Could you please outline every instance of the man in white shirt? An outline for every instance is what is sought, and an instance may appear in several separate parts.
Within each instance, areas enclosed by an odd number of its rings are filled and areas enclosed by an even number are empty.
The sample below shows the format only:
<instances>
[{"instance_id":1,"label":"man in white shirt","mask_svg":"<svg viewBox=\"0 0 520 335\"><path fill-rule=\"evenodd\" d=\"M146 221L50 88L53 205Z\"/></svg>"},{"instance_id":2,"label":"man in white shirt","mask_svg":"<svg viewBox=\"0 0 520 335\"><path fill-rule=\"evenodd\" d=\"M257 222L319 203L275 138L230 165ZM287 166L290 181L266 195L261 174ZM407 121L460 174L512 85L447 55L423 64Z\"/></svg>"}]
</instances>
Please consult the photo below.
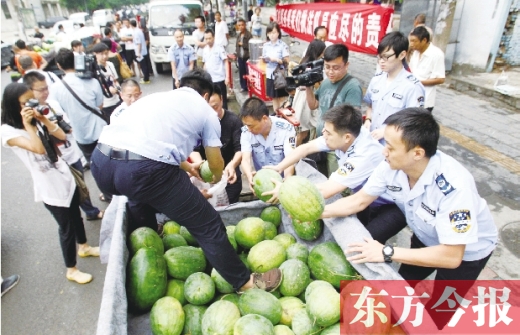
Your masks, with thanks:
<instances>
[{"instance_id":1,"label":"man in white shirt","mask_svg":"<svg viewBox=\"0 0 520 335\"><path fill-rule=\"evenodd\" d=\"M77 40L73 40L71 43L71 47L74 54L75 55L80 55L85 54L85 50L83 45L81 41Z\"/></svg>"},{"instance_id":2,"label":"man in white shirt","mask_svg":"<svg viewBox=\"0 0 520 335\"><path fill-rule=\"evenodd\" d=\"M213 83L221 88L223 105L224 109L227 109L227 85L229 84L229 80L227 68L229 66L226 52L223 46L216 44L215 39L215 35L211 29L207 29L205 33L205 39L207 44L204 49L203 56L204 68L211 76Z\"/></svg>"},{"instance_id":3,"label":"man in white shirt","mask_svg":"<svg viewBox=\"0 0 520 335\"><path fill-rule=\"evenodd\" d=\"M204 38L205 30L206 30L205 25L205 20L204 16L200 15L195 18L195 26L198 28L192 33L195 43L195 50L197 58L196 65L199 69L203 67L203 52L204 48L207 44Z\"/></svg>"},{"instance_id":4,"label":"man in white shirt","mask_svg":"<svg viewBox=\"0 0 520 335\"><path fill-rule=\"evenodd\" d=\"M222 20L222 18L221 14L218 10L215 14L215 32L214 36L216 45L224 46L224 50L227 47L229 38L229 31L226 22Z\"/></svg>"},{"instance_id":5,"label":"man in white shirt","mask_svg":"<svg viewBox=\"0 0 520 335\"><path fill-rule=\"evenodd\" d=\"M120 32L121 41L123 41L125 45L125 58L128 66L133 70L135 74L139 74L137 66L135 66L134 61L136 59L134 39L134 30L130 23L128 18L123 18L123 26Z\"/></svg>"},{"instance_id":6,"label":"man in white shirt","mask_svg":"<svg viewBox=\"0 0 520 335\"><path fill-rule=\"evenodd\" d=\"M445 82L445 68L444 53L437 47L431 43L431 36L425 26L418 26L413 30L409 36L410 47L413 51L410 61L410 68L415 77L421 81L425 89L425 108L432 112L435 103L436 91L436 86Z\"/></svg>"}]
</instances>

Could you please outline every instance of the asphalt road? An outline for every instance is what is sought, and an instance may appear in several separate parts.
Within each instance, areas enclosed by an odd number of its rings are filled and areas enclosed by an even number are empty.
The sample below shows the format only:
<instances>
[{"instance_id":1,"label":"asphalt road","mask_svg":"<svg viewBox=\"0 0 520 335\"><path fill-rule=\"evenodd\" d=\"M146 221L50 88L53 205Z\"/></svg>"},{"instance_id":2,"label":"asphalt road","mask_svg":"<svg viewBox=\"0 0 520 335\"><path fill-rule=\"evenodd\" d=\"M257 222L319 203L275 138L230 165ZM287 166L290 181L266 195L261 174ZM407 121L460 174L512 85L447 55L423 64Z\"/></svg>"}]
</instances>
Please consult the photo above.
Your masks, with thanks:
<instances>
[{"instance_id":1,"label":"asphalt road","mask_svg":"<svg viewBox=\"0 0 520 335\"><path fill-rule=\"evenodd\" d=\"M1 148L1 272L4 277L14 274L21 274L21 280L17 286L2 298L1 328L4 334L94 334L96 330L106 266L101 264L97 258L85 259L78 258L78 268L94 275L94 281L84 286L70 282L65 277L65 270L58 241L57 224L42 204L34 202L31 177L21 161L8 148ZM440 143L440 149L460 160L473 173L480 193L489 203L498 227L501 229L507 225L518 224L520 213L520 176L462 147L450 139L443 136ZM513 264L518 264L518 259L502 242L487 265L493 270L488 276L497 276L504 279L520 279L520 269ZM152 84L142 86L145 95L171 89L171 78L168 74L151 77ZM91 245L98 245L100 221L85 221L87 237ZM86 173L86 181L90 188L94 204L103 209L107 206L97 198L98 190L89 172ZM9 82L9 73L1 72L2 91ZM518 230L512 230L513 236L518 236ZM146 117L145 110L142 117Z\"/></svg>"}]
</instances>

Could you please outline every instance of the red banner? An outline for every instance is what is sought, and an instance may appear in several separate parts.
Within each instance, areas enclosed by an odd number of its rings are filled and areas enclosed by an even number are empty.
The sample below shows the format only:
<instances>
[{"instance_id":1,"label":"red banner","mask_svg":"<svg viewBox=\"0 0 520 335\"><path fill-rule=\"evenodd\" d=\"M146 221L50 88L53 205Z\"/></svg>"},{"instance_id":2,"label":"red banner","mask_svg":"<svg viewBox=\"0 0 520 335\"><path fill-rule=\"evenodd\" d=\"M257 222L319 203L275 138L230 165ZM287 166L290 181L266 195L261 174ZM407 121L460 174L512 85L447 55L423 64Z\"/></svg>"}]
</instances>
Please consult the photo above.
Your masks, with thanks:
<instances>
[{"instance_id":1,"label":"red banner","mask_svg":"<svg viewBox=\"0 0 520 335\"><path fill-rule=\"evenodd\" d=\"M289 4L276 6L276 16L278 24L288 35L311 42L314 38L313 31L315 27L322 26L327 27L329 32L327 41L344 44L352 51L370 54L377 54L377 46L386 33L392 31L393 9L376 5L371 5L347 3L310 3L308 4Z\"/></svg>"}]
</instances>

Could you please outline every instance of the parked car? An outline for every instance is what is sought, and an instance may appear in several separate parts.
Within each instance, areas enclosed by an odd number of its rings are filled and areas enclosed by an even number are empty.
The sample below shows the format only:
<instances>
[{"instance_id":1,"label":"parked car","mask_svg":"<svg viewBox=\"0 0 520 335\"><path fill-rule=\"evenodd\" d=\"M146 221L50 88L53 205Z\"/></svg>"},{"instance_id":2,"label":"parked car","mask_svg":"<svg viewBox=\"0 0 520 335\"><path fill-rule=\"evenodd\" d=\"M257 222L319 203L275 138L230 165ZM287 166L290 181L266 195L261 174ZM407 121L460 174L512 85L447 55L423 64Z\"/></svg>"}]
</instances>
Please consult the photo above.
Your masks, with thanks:
<instances>
[{"instance_id":1,"label":"parked car","mask_svg":"<svg viewBox=\"0 0 520 335\"><path fill-rule=\"evenodd\" d=\"M66 17L58 16L56 17L50 17L45 21L41 21L37 23L40 28L52 28L56 22L66 20L68 19Z\"/></svg>"},{"instance_id":2,"label":"parked car","mask_svg":"<svg viewBox=\"0 0 520 335\"><path fill-rule=\"evenodd\" d=\"M78 13L74 13L69 16L69 20L73 21L76 24L82 24L86 26L91 25L92 25L92 20L89 14L84 12L80 12Z\"/></svg>"},{"instance_id":3,"label":"parked car","mask_svg":"<svg viewBox=\"0 0 520 335\"><path fill-rule=\"evenodd\" d=\"M113 13L111 9L101 9L93 12L92 21L93 19L93 25L96 27L102 27L106 26L107 22L114 21L114 18Z\"/></svg>"}]
</instances>

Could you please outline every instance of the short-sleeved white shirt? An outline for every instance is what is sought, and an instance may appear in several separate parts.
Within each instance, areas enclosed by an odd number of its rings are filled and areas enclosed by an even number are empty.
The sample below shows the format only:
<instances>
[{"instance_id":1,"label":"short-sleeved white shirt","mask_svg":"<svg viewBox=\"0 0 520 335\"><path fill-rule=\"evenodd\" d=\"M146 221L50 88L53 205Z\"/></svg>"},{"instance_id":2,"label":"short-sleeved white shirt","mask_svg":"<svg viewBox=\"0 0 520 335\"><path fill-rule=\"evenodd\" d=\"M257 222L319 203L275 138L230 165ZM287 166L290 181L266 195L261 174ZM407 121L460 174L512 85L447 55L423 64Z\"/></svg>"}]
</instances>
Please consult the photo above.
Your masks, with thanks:
<instances>
[{"instance_id":1,"label":"short-sleeved white shirt","mask_svg":"<svg viewBox=\"0 0 520 335\"><path fill-rule=\"evenodd\" d=\"M130 28L122 27L119 34L120 34L121 37L132 37L132 40L126 41L124 42L125 46L125 50L134 50L135 48L135 46L133 40L134 36L133 31L134 30L131 26Z\"/></svg>"},{"instance_id":2,"label":"short-sleeved white shirt","mask_svg":"<svg viewBox=\"0 0 520 335\"><path fill-rule=\"evenodd\" d=\"M296 142L294 126L288 122L282 119L276 117L270 116L272 124L270 132L266 140L261 134L257 135L252 134L247 128L247 126L242 127L241 141L241 152L251 152L255 169L258 171L265 165L275 165L282 161L295 147Z\"/></svg>"},{"instance_id":3,"label":"short-sleeved white shirt","mask_svg":"<svg viewBox=\"0 0 520 335\"><path fill-rule=\"evenodd\" d=\"M10 146L7 142L12 139L19 137L31 138L25 129L18 129L6 124L1 125L2 146L11 148L15 154L19 157L30 172L33 180L34 194L34 198L35 202L43 201L46 204L59 207L69 207L76 188L76 184L68 166L60 157L56 163L51 163L47 155L37 154L22 148L15 146Z\"/></svg>"},{"instance_id":4,"label":"short-sleeved white shirt","mask_svg":"<svg viewBox=\"0 0 520 335\"><path fill-rule=\"evenodd\" d=\"M227 34L229 34L227 23L222 20L223 21L217 22L215 22L215 45L219 45L224 47L224 48L228 45L228 41L226 35Z\"/></svg>"},{"instance_id":5,"label":"short-sleeved white shirt","mask_svg":"<svg viewBox=\"0 0 520 335\"><path fill-rule=\"evenodd\" d=\"M124 111L128 107L124 101L112 112L112 113L110 117L110 122L111 124L118 119L118 118Z\"/></svg>"},{"instance_id":6,"label":"short-sleeved white shirt","mask_svg":"<svg viewBox=\"0 0 520 335\"><path fill-rule=\"evenodd\" d=\"M203 62L205 63L205 67L206 71L210 74L214 83L223 81L226 79L226 75L225 60L227 59L227 55L223 47L218 45L216 43L210 48L208 44L204 49L203 56Z\"/></svg>"},{"instance_id":7,"label":"short-sleeved white shirt","mask_svg":"<svg viewBox=\"0 0 520 335\"><path fill-rule=\"evenodd\" d=\"M199 29L195 29L192 34L193 38L200 42L203 42L204 40L204 31L200 31ZM202 57L204 48L196 46L195 47L196 56L198 57Z\"/></svg>"},{"instance_id":8,"label":"short-sleeved white shirt","mask_svg":"<svg viewBox=\"0 0 520 335\"><path fill-rule=\"evenodd\" d=\"M184 86L179 89L156 93L141 98L125 109L117 118L117 122L104 127L98 142L118 148L128 150L153 160L173 165L177 165L186 160L193 149L201 145L205 147L221 147L220 137L221 133L220 123L217 115L204 98L193 89Z\"/></svg>"},{"instance_id":9,"label":"short-sleeved white shirt","mask_svg":"<svg viewBox=\"0 0 520 335\"><path fill-rule=\"evenodd\" d=\"M439 78L445 78L445 65L444 54L442 50L430 43L428 47L422 55L417 51L413 51L410 61L410 68L412 72L419 80L423 80ZM436 89L437 85L428 85L424 86L425 92L425 108L434 107L436 95Z\"/></svg>"},{"instance_id":10,"label":"short-sleeved white shirt","mask_svg":"<svg viewBox=\"0 0 520 335\"><path fill-rule=\"evenodd\" d=\"M411 191L407 176L402 170L392 170L386 160L379 164L363 188L366 193L373 196L379 196L385 193L394 199L396 203L406 216L407 223L419 240L427 246L433 246L441 244L450 245L466 245L465 252L463 256L463 261L472 261L486 258L494 249L497 242L497 230L486 201L479 196L473 177L459 162L438 150L436 154L432 156L425 170Z\"/></svg>"}]
</instances>

